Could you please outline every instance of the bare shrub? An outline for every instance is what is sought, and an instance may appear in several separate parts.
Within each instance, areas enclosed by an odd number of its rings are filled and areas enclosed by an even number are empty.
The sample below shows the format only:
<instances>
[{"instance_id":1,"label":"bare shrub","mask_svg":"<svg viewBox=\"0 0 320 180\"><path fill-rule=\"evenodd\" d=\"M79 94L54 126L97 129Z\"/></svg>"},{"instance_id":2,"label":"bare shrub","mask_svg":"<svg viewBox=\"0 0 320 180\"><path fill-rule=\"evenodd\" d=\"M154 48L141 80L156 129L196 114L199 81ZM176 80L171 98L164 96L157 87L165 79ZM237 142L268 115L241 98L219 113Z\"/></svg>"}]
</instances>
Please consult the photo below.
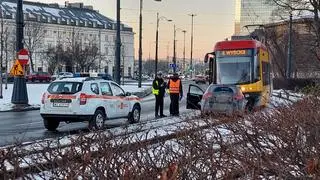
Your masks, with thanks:
<instances>
[{"instance_id":1,"label":"bare shrub","mask_svg":"<svg viewBox=\"0 0 320 180\"><path fill-rule=\"evenodd\" d=\"M320 106L320 100L314 96L307 96L302 100L287 106L256 112L248 115L242 114L236 114L232 116L202 115L188 119L181 123L176 124L174 133L160 134L161 129L151 129L138 133L132 133L128 132L120 136L115 136L111 133L99 132L92 134L84 134L74 139L70 146L64 147L60 144L58 148L53 148L51 143L46 144L43 151L37 150L37 154L23 154L18 147L7 148L0 151L0 175L1 179L14 179L18 177L31 178L75 179L81 177L86 180L95 177L99 179L173 179L268 179L272 178L279 179L318 179L320 174L319 138L320 116L318 110ZM169 132L169 127L165 126L161 130ZM13 165L9 170L6 161ZM23 162L27 168L20 166Z\"/></svg>"}]
</instances>

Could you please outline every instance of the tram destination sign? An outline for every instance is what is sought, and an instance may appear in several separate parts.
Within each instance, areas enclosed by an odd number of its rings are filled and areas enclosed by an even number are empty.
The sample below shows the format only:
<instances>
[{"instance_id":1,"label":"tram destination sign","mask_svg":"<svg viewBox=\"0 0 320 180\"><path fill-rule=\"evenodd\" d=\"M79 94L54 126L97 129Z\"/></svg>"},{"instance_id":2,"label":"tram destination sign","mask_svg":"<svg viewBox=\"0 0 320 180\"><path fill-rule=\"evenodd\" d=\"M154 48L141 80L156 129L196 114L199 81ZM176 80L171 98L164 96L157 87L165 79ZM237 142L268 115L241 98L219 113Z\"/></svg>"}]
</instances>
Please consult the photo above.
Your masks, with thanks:
<instances>
[{"instance_id":1,"label":"tram destination sign","mask_svg":"<svg viewBox=\"0 0 320 180\"><path fill-rule=\"evenodd\" d=\"M247 49L240 49L238 50L226 50L220 51L219 55L222 56L250 56L251 54L251 50Z\"/></svg>"}]
</instances>

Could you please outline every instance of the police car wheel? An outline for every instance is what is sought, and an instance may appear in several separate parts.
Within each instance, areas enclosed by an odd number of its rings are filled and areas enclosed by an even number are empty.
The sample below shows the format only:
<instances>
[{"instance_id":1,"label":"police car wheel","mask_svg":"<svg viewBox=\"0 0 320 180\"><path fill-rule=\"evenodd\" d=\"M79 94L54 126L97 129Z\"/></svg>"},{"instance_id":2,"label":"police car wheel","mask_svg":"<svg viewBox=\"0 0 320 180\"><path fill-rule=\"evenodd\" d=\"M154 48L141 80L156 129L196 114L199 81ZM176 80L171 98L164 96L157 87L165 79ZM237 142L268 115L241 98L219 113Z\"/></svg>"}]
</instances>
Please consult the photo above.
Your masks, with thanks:
<instances>
[{"instance_id":1,"label":"police car wheel","mask_svg":"<svg viewBox=\"0 0 320 180\"><path fill-rule=\"evenodd\" d=\"M92 130L102 130L104 128L104 124L105 122L106 116L103 111L98 109L95 113L91 120L89 122L89 129Z\"/></svg>"},{"instance_id":2,"label":"police car wheel","mask_svg":"<svg viewBox=\"0 0 320 180\"><path fill-rule=\"evenodd\" d=\"M52 119L44 118L43 120L45 128L49 130L50 131L55 131L59 125L60 122L56 120Z\"/></svg>"},{"instance_id":3,"label":"police car wheel","mask_svg":"<svg viewBox=\"0 0 320 180\"><path fill-rule=\"evenodd\" d=\"M132 110L132 113L130 115L128 119L130 123L138 123L140 120L140 114L141 110L140 110L139 106L135 105L134 106Z\"/></svg>"}]
</instances>

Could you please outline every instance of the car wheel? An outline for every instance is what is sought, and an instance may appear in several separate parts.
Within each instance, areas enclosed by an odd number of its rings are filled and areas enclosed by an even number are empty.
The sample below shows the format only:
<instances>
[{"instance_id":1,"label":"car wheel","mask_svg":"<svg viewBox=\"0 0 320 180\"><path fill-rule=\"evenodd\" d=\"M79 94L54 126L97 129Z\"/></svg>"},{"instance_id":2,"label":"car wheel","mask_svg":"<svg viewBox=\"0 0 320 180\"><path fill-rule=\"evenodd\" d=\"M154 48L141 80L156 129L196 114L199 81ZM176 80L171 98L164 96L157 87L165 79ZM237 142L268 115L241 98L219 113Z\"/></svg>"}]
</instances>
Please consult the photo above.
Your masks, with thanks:
<instances>
[{"instance_id":1,"label":"car wheel","mask_svg":"<svg viewBox=\"0 0 320 180\"><path fill-rule=\"evenodd\" d=\"M32 78L31 81L34 82L36 80Z\"/></svg>"},{"instance_id":2,"label":"car wheel","mask_svg":"<svg viewBox=\"0 0 320 180\"><path fill-rule=\"evenodd\" d=\"M102 130L104 128L104 124L106 119L106 115L105 114L102 110L98 109L97 109L94 115L90 121L89 122L89 129L92 130Z\"/></svg>"},{"instance_id":3,"label":"car wheel","mask_svg":"<svg viewBox=\"0 0 320 180\"><path fill-rule=\"evenodd\" d=\"M50 131L55 131L59 125L61 123L58 121L53 119L45 118L43 120L45 128Z\"/></svg>"},{"instance_id":4,"label":"car wheel","mask_svg":"<svg viewBox=\"0 0 320 180\"><path fill-rule=\"evenodd\" d=\"M131 113L130 114L128 118L128 120L131 124L136 123L138 123L140 120L141 110L139 106L138 105L134 105L134 106Z\"/></svg>"}]
</instances>

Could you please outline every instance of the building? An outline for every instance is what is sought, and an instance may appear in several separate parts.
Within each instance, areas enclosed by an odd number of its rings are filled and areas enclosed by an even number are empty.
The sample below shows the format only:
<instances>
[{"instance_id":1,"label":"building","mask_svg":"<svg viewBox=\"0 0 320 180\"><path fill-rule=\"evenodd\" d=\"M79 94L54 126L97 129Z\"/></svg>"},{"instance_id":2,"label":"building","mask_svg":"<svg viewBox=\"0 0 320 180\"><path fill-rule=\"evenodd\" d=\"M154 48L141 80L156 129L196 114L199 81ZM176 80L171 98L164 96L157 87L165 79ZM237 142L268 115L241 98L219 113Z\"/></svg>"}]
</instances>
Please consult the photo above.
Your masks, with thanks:
<instances>
[{"instance_id":1,"label":"building","mask_svg":"<svg viewBox=\"0 0 320 180\"><path fill-rule=\"evenodd\" d=\"M280 16L273 15L273 14L277 7L275 4L272 4L272 1L260 0L236 0L235 21L235 35L246 34L248 34L257 26L273 22L280 20ZM248 29L244 26L250 26Z\"/></svg>"},{"instance_id":2,"label":"building","mask_svg":"<svg viewBox=\"0 0 320 180\"><path fill-rule=\"evenodd\" d=\"M299 18L294 18L292 22L292 39L291 43L292 51L292 59L291 65L292 69L291 77L298 78L320 78L320 63L318 53L319 55L319 44L318 46L320 40L314 28L315 25L313 16L304 16ZM275 77L285 77L285 73L286 65L288 57L288 47L289 25L289 20L279 22L266 24L264 30L264 39L266 39L266 45L267 45L273 61L273 72L275 73Z\"/></svg>"},{"instance_id":3,"label":"building","mask_svg":"<svg viewBox=\"0 0 320 180\"><path fill-rule=\"evenodd\" d=\"M76 49L74 45L79 44L81 53L90 47L95 47L96 53L91 60L92 66L88 66L86 70L92 72L103 72L112 74L114 66L115 58L116 22L94 10L92 6L86 6L82 3L70 3L66 2L64 5L54 4L48 4L33 2L23 1L23 9L25 25L24 32L24 40L25 48L29 49L33 63L33 67L34 71L45 71L52 70L53 63L49 64L48 53L49 49L55 49L59 44L66 51L70 51ZM0 0L0 37L2 41L2 49L0 54L3 58L2 65L9 71L15 58L15 35L16 27L15 23L16 13L16 0ZM121 23L121 40L122 44L121 61L121 68L123 67L124 76L132 76L134 67L134 34L132 28ZM54 71L70 71L75 72L84 71L77 63L73 63L70 68L66 63L59 61Z\"/></svg>"}]
</instances>

